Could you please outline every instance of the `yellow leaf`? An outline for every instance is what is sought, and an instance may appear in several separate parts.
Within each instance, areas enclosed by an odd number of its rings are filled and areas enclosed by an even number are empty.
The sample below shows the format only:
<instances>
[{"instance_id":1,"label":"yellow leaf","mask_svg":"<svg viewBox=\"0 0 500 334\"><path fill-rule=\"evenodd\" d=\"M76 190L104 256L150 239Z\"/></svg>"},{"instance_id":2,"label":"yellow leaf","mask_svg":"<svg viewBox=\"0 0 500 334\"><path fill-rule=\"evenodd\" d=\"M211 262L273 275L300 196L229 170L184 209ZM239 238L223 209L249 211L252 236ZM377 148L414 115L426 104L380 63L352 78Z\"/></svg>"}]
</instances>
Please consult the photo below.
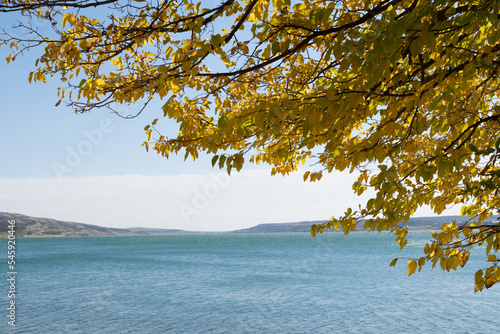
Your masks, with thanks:
<instances>
[{"instance_id":1,"label":"yellow leaf","mask_svg":"<svg viewBox=\"0 0 500 334\"><path fill-rule=\"evenodd\" d=\"M171 90L173 94L178 94L180 89L179 90L179 85L173 81L171 81L170 84Z\"/></svg>"},{"instance_id":2,"label":"yellow leaf","mask_svg":"<svg viewBox=\"0 0 500 334\"><path fill-rule=\"evenodd\" d=\"M431 233L433 238L436 238L438 234L433 230L429 228L428 228Z\"/></svg>"},{"instance_id":3,"label":"yellow leaf","mask_svg":"<svg viewBox=\"0 0 500 334\"><path fill-rule=\"evenodd\" d=\"M413 259L412 259L408 261L407 266L407 271L408 275L412 275L416 271L417 267L417 262Z\"/></svg>"}]
</instances>

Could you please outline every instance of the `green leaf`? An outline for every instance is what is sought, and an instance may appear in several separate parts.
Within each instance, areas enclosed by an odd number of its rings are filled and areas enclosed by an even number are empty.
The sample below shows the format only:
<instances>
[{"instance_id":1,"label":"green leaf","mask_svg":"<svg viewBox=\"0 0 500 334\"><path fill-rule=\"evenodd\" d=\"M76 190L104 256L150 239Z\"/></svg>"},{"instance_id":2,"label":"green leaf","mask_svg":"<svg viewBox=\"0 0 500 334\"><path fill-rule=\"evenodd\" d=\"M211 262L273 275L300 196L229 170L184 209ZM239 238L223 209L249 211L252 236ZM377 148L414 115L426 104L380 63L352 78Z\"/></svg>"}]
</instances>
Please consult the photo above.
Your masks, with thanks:
<instances>
[{"instance_id":1,"label":"green leaf","mask_svg":"<svg viewBox=\"0 0 500 334\"><path fill-rule=\"evenodd\" d=\"M227 158L225 155L221 155L219 158L219 167L221 170L224 166L224 164Z\"/></svg>"},{"instance_id":2,"label":"green leaf","mask_svg":"<svg viewBox=\"0 0 500 334\"><path fill-rule=\"evenodd\" d=\"M309 132L310 128L310 124L308 119L305 119L302 125L302 131L304 136L306 136Z\"/></svg>"},{"instance_id":3,"label":"green leaf","mask_svg":"<svg viewBox=\"0 0 500 334\"><path fill-rule=\"evenodd\" d=\"M375 200L376 199L372 198L369 200L368 201L366 206L368 210L371 210L373 207Z\"/></svg>"},{"instance_id":4,"label":"green leaf","mask_svg":"<svg viewBox=\"0 0 500 334\"><path fill-rule=\"evenodd\" d=\"M214 167L219 157L220 156L216 155L212 158L211 163L212 163L212 167Z\"/></svg>"},{"instance_id":5,"label":"green leaf","mask_svg":"<svg viewBox=\"0 0 500 334\"><path fill-rule=\"evenodd\" d=\"M212 39L211 37L212 42L217 43L215 44L220 44L222 42L222 38L220 34L215 34L217 35L212 35Z\"/></svg>"},{"instance_id":6,"label":"green leaf","mask_svg":"<svg viewBox=\"0 0 500 334\"><path fill-rule=\"evenodd\" d=\"M280 50L280 43L277 41L276 41L272 43L272 53L273 55L277 54Z\"/></svg>"},{"instance_id":7,"label":"green leaf","mask_svg":"<svg viewBox=\"0 0 500 334\"><path fill-rule=\"evenodd\" d=\"M330 60L333 49L333 47L332 47L328 48L328 49L324 57L325 61L329 61Z\"/></svg>"}]
</instances>

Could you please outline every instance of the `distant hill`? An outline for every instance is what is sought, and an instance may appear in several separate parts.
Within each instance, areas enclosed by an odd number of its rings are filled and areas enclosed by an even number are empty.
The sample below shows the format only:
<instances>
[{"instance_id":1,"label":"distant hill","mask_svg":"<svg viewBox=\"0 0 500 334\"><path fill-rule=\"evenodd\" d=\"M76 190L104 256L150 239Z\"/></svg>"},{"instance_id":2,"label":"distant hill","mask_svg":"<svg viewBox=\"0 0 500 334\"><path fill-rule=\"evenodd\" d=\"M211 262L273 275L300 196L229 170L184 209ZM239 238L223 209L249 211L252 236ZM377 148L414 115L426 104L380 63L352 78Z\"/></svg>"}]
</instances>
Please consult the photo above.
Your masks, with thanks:
<instances>
[{"instance_id":1,"label":"distant hill","mask_svg":"<svg viewBox=\"0 0 500 334\"><path fill-rule=\"evenodd\" d=\"M48 236L87 236L110 235L158 234L189 233L189 232L181 230L166 229L132 228L125 229L101 227L101 226L44 218L32 217L20 214L0 212L0 237L7 236L8 220L15 220L16 236L31 236L35 237Z\"/></svg>"},{"instance_id":2,"label":"distant hill","mask_svg":"<svg viewBox=\"0 0 500 334\"><path fill-rule=\"evenodd\" d=\"M308 221L289 223L283 223L275 224L277 223L262 224L249 228L233 231L236 233L267 233L290 232L310 232L312 224L319 224L329 222L326 220L324 221ZM453 216L437 216L435 217L420 217L410 218L410 220L407 224L410 230L424 230L429 228L434 229L439 229L443 223L449 223L453 221L457 221L457 223L466 223L471 217ZM494 221L500 216L492 216L489 221ZM362 231L362 225L357 229Z\"/></svg>"},{"instance_id":3,"label":"distant hill","mask_svg":"<svg viewBox=\"0 0 500 334\"><path fill-rule=\"evenodd\" d=\"M149 235L191 233L199 233L175 229L143 228L145 227L127 228L110 228L87 224L63 221L47 218L42 218L32 217L20 214L0 212L0 237L7 237L8 225L8 220L15 220L16 224L16 236L23 236L41 237L46 236L89 236L112 235ZM244 229L232 231L229 233L268 233L291 232L309 232L312 224L318 224L328 222L326 221L307 221L287 223L278 223L260 224L256 226ZM423 217L411 218L408 224L410 230L420 230L431 228L436 230L440 228L443 223L448 223L455 220L459 223L464 223L468 221L469 217L453 216L437 216L435 217ZM495 221L500 216L493 216L489 221Z\"/></svg>"},{"instance_id":4,"label":"distant hill","mask_svg":"<svg viewBox=\"0 0 500 334\"><path fill-rule=\"evenodd\" d=\"M328 221L301 221L303 222L285 223L270 223L260 224L249 228L232 231L232 232L237 233L268 233L291 232L311 232L311 224L320 224Z\"/></svg>"}]
</instances>

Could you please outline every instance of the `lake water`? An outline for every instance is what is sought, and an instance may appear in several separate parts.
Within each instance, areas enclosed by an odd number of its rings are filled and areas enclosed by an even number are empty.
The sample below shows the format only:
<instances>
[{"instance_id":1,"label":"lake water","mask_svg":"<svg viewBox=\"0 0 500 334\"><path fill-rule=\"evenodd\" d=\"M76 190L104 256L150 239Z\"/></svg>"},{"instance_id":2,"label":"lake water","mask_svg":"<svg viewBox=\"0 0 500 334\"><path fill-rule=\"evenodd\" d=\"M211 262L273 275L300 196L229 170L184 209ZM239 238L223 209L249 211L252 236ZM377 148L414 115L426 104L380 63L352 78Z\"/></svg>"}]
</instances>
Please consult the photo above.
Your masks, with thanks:
<instances>
[{"instance_id":1,"label":"lake water","mask_svg":"<svg viewBox=\"0 0 500 334\"><path fill-rule=\"evenodd\" d=\"M392 333L497 333L500 328L500 285L479 293L473 293L473 274L478 267L483 267L484 249L480 249L471 256L470 265L456 272L447 273L428 267L410 277L406 276L406 260L400 260L394 269L388 265L394 257L419 257L430 232L411 232L409 245L401 253L390 235L356 232L348 236L338 233L329 233L313 238L306 233L260 234L201 234L158 236L127 236L64 238L18 238L16 246L16 328L7 325L8 283L4 278L0 287L1 333L111 333ZM7 242L4 238L0 243L0 252L4 255L0 267L7 278Z\"/></svg>"}]
</instances>

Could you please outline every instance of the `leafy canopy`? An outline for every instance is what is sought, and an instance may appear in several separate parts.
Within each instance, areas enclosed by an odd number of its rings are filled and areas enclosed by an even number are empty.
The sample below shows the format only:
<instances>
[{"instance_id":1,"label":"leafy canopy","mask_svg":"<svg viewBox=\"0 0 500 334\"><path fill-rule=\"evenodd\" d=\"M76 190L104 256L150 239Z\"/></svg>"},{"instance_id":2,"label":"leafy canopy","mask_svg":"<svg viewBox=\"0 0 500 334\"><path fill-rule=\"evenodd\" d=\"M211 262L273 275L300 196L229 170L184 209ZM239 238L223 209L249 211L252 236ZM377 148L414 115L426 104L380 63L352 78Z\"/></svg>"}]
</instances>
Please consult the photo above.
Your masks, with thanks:
<instances>
[{"instance_id":1,"label":"leafy canopy","mask_svg":"<svg viewBox=\"0 0 500 334\"><path fill-rule=\"evenodd\" d=\"M345 214L325 224L312 227L312 234L321 233L324 228L342 228L346 234L360 224L372 231L391 230L402 248L406 243L407 229L404 225L417 208L428 204L438 215L451 206L461 205L463 215L474 217L476 221L463 225L452 222L444 225L425 248L423 258L408 260L408 275L413 273L427 262L448 271L466 264L472 246L485 244L489 266L475 274L475 290L488 288L500 281L499 260L495 254L500 247L500 230L497 223L488 223L488 218L500 208L500 117L498 67L500 59L499 1L429 0L299 0L228 0L222 3L197 3L186 0L165 1L71 0L2 0L0 12L16 12L28 17L46 19L54 30L48 35L41 35L36 27L25 23L17 26L32 32L17 38L10 29L4 30L4 42L14 50L6 62L13 60L21 53L37 46L44 48L28 80L45 82L47 76L58 76L65 85L59 91L60 98L78 112L130 103L143 103L145 108L152 98L163 99L163 115L179 123L179 133L164 134L156 118L145 128L147 139L143 145L166 157L180 152L196 160L201 152L213 155L212 164L228 170L240 170L246 161L273 165L272 173L287 174L296 170L307 161L315 163L304 175L304 180L318 181L325 172L349 170L360 174L352 189L360 195L370 186L377 194L362 207L347 210ZM108 7L105 17L100 7Z\"/></svg>"}]
</instances>

